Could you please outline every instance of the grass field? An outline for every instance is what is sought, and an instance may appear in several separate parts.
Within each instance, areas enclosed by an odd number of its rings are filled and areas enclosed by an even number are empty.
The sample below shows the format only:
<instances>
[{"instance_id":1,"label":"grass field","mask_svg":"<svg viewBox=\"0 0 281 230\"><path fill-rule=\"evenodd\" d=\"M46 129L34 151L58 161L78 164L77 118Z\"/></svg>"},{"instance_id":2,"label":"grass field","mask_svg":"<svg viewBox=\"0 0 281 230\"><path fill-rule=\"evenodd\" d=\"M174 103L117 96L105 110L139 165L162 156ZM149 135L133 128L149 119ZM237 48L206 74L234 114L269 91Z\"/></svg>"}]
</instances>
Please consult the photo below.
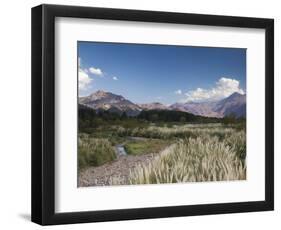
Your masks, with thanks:
<instances>
[{"instance_id":1,"label":"grass field","mask_svg":"<svg viewBox=\"0 0 281 230\"><path fill-rule=\"evenodd\" d=\"M127 153L128 154L133 155L137 155L149 153L158 153L170 144L170 142L166 140L156 139L149 139L147 140L131 141L126 143L125 146L124 146Z\"/></svg>"},{"instance_id":2,"label":"grass field","mask_svg":"<svg viewBox=\"0 0 281 230\"><path fill-rule=\"evenodd\" d=\"M241 180L246 179L245 149L245 142L243 138L243 132L231 134L226 135L224 140L220 140L218 136L212 136L205 134L200 137L192 138L186 138L178 141L170 148L163 152L148 165L139 165L136 169L131 172L130 179L130 184L144 184L167 183L190 182L215 181L230 180Z\"/></svg>"},{"instance_id":3,"label":"grass field","mask_svg":"<svg viewBox=\"0 0 281 230\"><path fill-rule=\"evenodd\" d=\"M146 127L135 127L125 128L121 126L116 126L106 130L102 128L91 134L80 134L78 143L79 147L79 169L94 166L98 166L117 159L114 148L118 144L122 144L128 155L140 155L150 153L157 153L159 154L148 163L140 163L130 171L129 180L130 184L178 183L183 182L219 181L230 180L242 180L246 179L246 132L245 127L238 124L229 125L219 124L189 124L166 126L151 125ZM118 184L118 178L112 178L113 184ZM134 139L130 137L139 137Z\"/></svg>"}]
</instances>

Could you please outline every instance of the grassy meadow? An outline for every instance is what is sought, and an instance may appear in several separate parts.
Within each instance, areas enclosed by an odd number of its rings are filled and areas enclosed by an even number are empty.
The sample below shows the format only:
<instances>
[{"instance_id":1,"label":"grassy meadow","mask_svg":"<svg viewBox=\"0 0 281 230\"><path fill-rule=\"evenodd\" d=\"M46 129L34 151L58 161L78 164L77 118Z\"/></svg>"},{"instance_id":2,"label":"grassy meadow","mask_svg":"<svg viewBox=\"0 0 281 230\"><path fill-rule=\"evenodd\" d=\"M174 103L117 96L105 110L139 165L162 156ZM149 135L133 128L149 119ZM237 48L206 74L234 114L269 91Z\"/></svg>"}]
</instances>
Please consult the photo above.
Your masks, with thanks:
<instances>
[{"instance_id":1,"label":"grassy meadow","mask_svg":"<svg viewBox=\"0 0 281 230\"><path fill-rule=\"evenodd\" d=\"M78 140L78 152L79 171L87 168L100 166L117 160L116 146L122 146L128 155L135 156L143 155L151 153L155 153L155 157L148 163L146 162L140 163L130 170L128 177L129 184L148 184L171 183L194 182L214 181L237 180L242 180L246 179L246 133L245 122L227 123L186 123L188 122L158 123L146 122L139 125L123 125L121 121L119 124L109 124L100 126L93 130L85 132L80 132ZM110 178L110 184L117 185L121 183L117 175Z\"/></svg>"}]
</instances>

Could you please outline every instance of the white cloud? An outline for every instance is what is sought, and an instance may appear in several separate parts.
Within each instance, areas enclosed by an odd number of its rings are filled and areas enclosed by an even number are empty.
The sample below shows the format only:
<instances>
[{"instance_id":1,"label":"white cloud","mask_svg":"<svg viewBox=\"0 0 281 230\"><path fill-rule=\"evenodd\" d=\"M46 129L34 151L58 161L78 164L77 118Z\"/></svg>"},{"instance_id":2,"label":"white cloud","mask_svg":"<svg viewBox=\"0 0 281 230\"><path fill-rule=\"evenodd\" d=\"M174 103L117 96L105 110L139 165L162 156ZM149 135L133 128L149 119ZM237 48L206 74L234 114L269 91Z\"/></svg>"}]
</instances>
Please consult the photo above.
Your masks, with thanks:
<instances>
[{"instance_id":1,"label":"white cloud","mask_svg":"<svg viewBox=\"0 0 281 230\"><path fill-rule=\"evenodd\" d=\"M184 102L191 101L215 101L230 96L232 93L237 92L241 94L244 94L243 88L242 90L239 85L239 81L234 79L222 77L217 81L215 86L213 88L207 89L197 88L196 90L192 90L185 93L186 99L185 97L182 101Z\"/></svg>"},{"instance_id":2,"label":"white cloud","mask_svg":"<svg viewBox=\"0 0 281 230\"><path fill-rule=\"evenodd\" d=\"M116 81L118 80L118 79L115 75L112 79Z\"/></svg>"},{"instance_id":3,"label":"white cloud","mask_svg":"<svg viewBox=\"0 0 281 230\"><path fill-rule=\"evenodd\" d=\"M80 57L78 57L78 69L79 67L78 74L78 82L79 90L79 94L81 93L80 91L86 90L88 86L89 86L93 79L90 78L88 74L88 70L86 69L82 69L81 65L82 61Z\"/></svg>"},{"instance_id":4,"label":"white cloud","mask_svg":"<svg viewBox=\"0 0 281 230\"><path fill-rule=\"evenodd\" d=\"M182 90L179 89L174 92L176 95L181 95L182 94Z\"/></svg>"},{"instance_id":5,"label":"white cloud","mask_svg":"<svg viewBox=\"0 0 281 230\"><path fill-rule=\"evenodd\" d=\"M87 73L83 70L79 68L78 76L79 80L79 90L84 90L88 87L92 80Z\"/></svg>"},{"instance_id":6,"label":"white cloud","mask_svg":"<svg viewBox=\"0 0 281 230\"><path fill-rule=\"evenodd\" d=\"M95 75L99 76L103 76L103 73L101 69L93 67L90 67L89 70L89 72Z\"/></svg>"}]
</instances>

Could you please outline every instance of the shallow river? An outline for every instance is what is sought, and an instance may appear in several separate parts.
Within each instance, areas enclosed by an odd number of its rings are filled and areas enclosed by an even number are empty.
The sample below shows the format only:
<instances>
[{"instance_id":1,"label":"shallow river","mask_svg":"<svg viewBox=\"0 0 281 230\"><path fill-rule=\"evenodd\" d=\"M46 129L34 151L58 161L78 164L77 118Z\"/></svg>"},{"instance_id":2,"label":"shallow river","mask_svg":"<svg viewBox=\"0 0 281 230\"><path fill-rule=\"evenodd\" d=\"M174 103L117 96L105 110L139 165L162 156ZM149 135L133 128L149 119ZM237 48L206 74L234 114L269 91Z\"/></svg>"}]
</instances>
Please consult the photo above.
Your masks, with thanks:
<instances>
[{"instance_id":1,"label":"shallow river","mask_svg":"<svg viewBox=\"0 0 281 230\"><path fill-rule=\"evenodd\" d=\"M116 145L116 151L118 156L123 156L128 154L126 152L123 145Z\"/></svg>"}]
</instances>

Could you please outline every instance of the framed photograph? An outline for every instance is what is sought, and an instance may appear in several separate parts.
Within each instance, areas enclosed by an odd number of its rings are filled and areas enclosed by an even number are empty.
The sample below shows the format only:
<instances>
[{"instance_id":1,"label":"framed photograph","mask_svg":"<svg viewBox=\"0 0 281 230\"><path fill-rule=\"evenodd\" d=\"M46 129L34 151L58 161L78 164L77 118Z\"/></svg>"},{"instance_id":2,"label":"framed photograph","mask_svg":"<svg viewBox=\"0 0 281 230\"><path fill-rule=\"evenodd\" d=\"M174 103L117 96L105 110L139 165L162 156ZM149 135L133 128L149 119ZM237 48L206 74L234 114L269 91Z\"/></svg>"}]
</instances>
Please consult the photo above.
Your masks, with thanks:
<instances>
[{"instance_id":1,"label":"framed photograph","mask_svg":"<svg viewBox=\"0 0 281 230\"><path fill-rule=\"evenodd\" d=\"M44 225L185 216L274 210L274 20L269 19L161 12L85 7L49 5L40 5L32 9L32 221Z\"/></svg>"}]
</instances>

